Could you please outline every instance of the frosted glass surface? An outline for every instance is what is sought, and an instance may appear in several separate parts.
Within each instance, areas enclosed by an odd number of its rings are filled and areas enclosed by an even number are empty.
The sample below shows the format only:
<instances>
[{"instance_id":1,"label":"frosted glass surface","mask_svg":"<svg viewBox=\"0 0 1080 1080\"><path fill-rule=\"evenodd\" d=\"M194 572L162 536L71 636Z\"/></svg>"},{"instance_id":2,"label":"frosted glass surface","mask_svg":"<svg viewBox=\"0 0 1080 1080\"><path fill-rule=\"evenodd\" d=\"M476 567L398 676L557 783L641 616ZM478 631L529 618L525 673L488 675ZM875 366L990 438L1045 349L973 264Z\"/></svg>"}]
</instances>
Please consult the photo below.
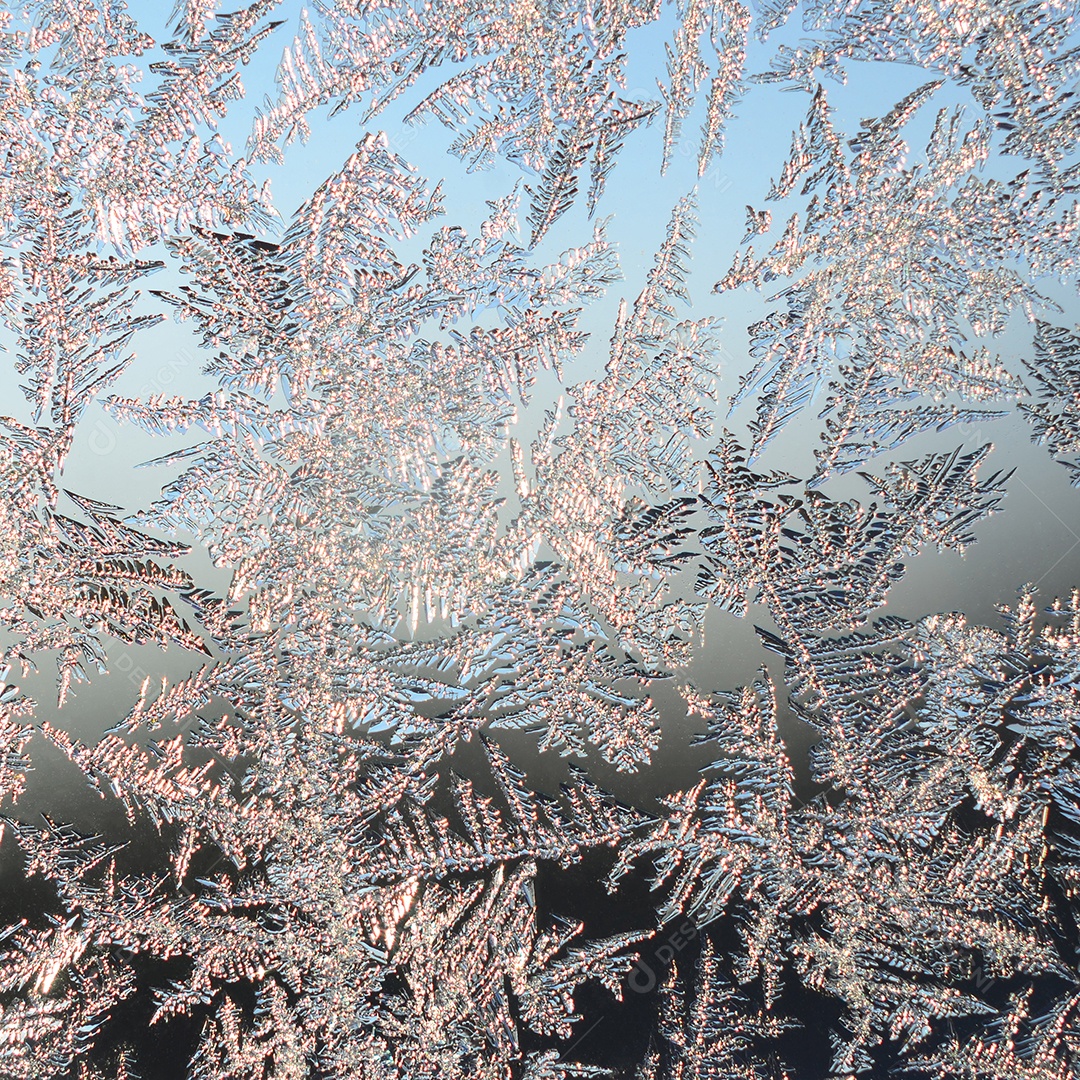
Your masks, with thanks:
<instances>
[{"instance_id":1,"label":"frosted glass surface","mask_svg":"<svg viewBox=\"0 0 1080 1080\"><path fill-rule=\"evenodd\" d=\"M0 1075L13 1080L457 1080L881 1078L1067 1080L1080 1068L1080 325L1079 0L314 0L223 9L213 1L34 0L0 6Z\"/></svg>"}]
</instances>

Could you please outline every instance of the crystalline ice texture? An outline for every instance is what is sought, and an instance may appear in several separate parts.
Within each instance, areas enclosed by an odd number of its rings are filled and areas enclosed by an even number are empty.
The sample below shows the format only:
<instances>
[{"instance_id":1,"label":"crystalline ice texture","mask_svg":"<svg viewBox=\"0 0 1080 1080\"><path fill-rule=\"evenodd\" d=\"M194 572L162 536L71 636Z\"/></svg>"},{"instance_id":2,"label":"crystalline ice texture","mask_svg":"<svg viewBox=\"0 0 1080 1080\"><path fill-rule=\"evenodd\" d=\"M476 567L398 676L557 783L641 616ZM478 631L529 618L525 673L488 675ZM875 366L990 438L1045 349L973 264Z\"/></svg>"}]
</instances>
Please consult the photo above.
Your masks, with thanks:
<instances>
[{"instance_id":1,"label":"crystalline ice texture","mask_svg":"<svg viewBox=\"0 0 1080 1080\"><path fill-rule=\"evenodd\" d=\"M1065 1080L1079 1066L1076 896L1080 885L1080 594L1040 607L1031 585L987 627L956 611L903 619L887 605L919 552L964 552L1013 489L982 431L1010 417L1080 478L1080 338L1050 294L1078 283L1076 3L991 0L620 0L499 3L326 0L307 12L269 0L224 15L208 0L178 2L161 37L160 12L114 0L35 0L0 14L0 316L20 390L0 416L0 776L9 889L0 941L0 1075L16 1078L556 1078L603 1073L605 1053L589 1035L610 1015L625 1025L631 993L647 993L652 1028L609 1054L615 1074L646 1078L888 1075ZM756 185L743 239L708 300L691 273L731 214L706 189L740 109L776 85L808 91L806 117L768 183L757 160L724 164ZM168 477L147 505L123 506L69 488L64 472L115 430L157 440ZM187 678L145 675L99 737L68 723L77 684L132 669L130 650L153 644L192 660ZM130 393L134 349L168 314L187 327L211 391ZM650 777L673 738L661 721L674 700L710 757L700 779L641 807L606 794L598 775ZM619 253L623 175L678 176L685 156L700 187L663 205L656 250L639 268ZM36 764L61 761L124 820L96 837L55 810L24 814ZM479 212L468 184L428 180L377 122L415 133L450 128L451 169L521 175ZM742 687L720 686L701 659L706 621L754 615L763 668ZM728 354L722 304L746 286L769 290L722 430L713 409ZM926 76L877 118L846 126L845 65L868 65L891 88L897 62ZM317 177L295 146L328 125L348 144ZM536 754L567 758L556 797L514 757L524 738ZM308 186L300 209L274 205L269 163L286 163ZM59 713L32 698L40 664L55 662ZM1003 340L1027 320L1029 347L1017 366ZM201 578L194 550L230 577L226 589ZM224 136L255 117L243 155ZM606 353L594 329L612 296ZM631 88L652 62L657 95ZM285 43L274 88L264 62Z\"/></svg>"}]
</instances>

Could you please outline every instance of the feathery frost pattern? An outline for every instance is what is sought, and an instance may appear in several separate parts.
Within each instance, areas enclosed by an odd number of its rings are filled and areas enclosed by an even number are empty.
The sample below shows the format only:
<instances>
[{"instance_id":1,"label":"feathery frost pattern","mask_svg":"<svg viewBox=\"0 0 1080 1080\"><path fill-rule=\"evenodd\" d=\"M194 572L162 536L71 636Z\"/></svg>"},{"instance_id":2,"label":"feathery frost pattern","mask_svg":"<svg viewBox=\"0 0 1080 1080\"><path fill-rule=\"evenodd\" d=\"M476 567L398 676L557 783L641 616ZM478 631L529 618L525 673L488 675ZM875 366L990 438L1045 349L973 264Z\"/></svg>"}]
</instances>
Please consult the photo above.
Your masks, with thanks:
<instances>
[{"instance_id":1,"label":"feathery frost pattern","mask_svg":"<svg viewBox=\"0 0 1080 1080\"><path fill-rule=\"evenodd\" d=\"M1065 1080L1080 1070L1080 593L1058 577L1073 553L1006 586L994 617L910 606L929 565L952 567L1010 511L1016 492L1080 487L1080 49L1074 0L453 0L259 0L229 12L213 1L32 0L0 11L0 343L5 351L0 434L0 1075L18 1080L505 1080L873 1077ZM799 102L787 156L732 161L781 88ZM146 373L162 341L182 342L199 361L176 386ZM875 115L853 123L854 79L877 78ZM757 650L756 667L737 672L737 641Z\"/></svg>"}]
</instances>

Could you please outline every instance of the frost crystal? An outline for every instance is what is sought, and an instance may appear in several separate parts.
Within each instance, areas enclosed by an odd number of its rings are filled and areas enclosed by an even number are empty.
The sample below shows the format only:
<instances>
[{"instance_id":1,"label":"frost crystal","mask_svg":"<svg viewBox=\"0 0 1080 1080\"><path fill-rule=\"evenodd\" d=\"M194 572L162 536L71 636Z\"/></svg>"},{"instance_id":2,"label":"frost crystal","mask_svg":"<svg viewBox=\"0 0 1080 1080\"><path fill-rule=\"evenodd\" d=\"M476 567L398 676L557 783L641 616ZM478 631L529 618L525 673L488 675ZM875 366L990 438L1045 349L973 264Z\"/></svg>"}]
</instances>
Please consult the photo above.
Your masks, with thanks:
<instances>
[{"instance_id":1,"label":"frost crystal","mask_svg":"<svg viewBox=\"0 0 1080 1080\"><path fill-rule=\"evenodd\" d=\"M887 1077L1064 1080L1080 1069L1080 707L1080 593L1063 577L1076 544L1019 580L1003 558L1000 595L965 593L980 612L938 610L970 547L1004 521L1019 561L1051 520L1009 516L1024 491L1079 542L1064 472L1080 488L1080 139L1078 5L1070 0L513 0L321 0L311 8L265 0L226 14L213 0L179 0L171 14L118 0L36 0L0 13L0 344L9 355L0 403L0 859L0 1075L29 1080L237 1080Z\"/></svg>"}]
</instances>

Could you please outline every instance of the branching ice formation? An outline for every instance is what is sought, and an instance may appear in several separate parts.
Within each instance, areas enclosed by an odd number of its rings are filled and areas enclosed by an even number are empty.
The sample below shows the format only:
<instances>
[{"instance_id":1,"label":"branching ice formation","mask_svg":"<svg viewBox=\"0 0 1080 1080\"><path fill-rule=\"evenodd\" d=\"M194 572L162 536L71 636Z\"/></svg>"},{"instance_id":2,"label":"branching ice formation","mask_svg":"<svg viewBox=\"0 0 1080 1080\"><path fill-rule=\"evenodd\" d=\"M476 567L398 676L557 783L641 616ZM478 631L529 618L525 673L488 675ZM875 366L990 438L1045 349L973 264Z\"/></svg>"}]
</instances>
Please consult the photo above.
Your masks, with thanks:
<instances>
[{"instance_id":1,"label":"branching ice formation","mask_svg":"<svg viewBox=\"0 0 1080 1080\"><path fill-rule=\"evenodd\" d=\"M15 1078L509 1078L552 1080L613 1070L642 1078L898 1076L1065 1080L1080 1066L1077 901L1080 890L1080 592L1048 600L1026 583L989 627L957 611L902 617L889 603L918 555L969 549L987 517L1007 508L1014 472L981 433L1012 418L1080 483L1080 338L1060 297L1075 295L1080 270L1076 3L991 0L551 0L321 0L306 12L269 0L224 14L212 0L180 0L161 37L160 16L113 0L36 0L0 11L0 319L22 396L5 396L0 423L0 759L6 928L0 932L0 1075ZM774 85L807 91L806 117L760 192L705 312L694 311L693 261L717 236L705 185L745 99ZM73 490L66 475L97 415L160 442L161 495L136 507ZM152 645L192 660L187 678L145 682L100 736L66 723L79 683L108 678L126 649ZM670 925L690 922L696 934L658 979L637 1061L607 1060L588 1037L605 1016L630 1016L629 975ZM620 265L619 169L677 178L686 155L691 173L645 266ZM166 315L201 349L208 392L131 394L120 382ZM711 756L700 777L652 801L613 798L598 777L657 773L671 700ZM435 131L449 128L449 170L521 174L478 215L453 182L425 177L377 122ZM699 662L706 621L754 615L764 663L742 686L719 685ZM123 820L98 831L28 807L38 762L61 763ZM848 65L920 68L921 85L848 130L836 118ZM722 430L713 409L730 357L722 306L745 287L769 291ZM275 205L268 177L329 125L339 144L298 209ZM256 108L245 158L225 139L249 99L239 73L285 43L275 88ZM23 688L54 662L59 714ZM522 762L568 758L548 791ZM655 99L629 82L647 57L658 58ZM229 577L224 589L200 579L194 549ZM815 733L808 753L792 749L796 723ZM813 461L796 453L809 428Z\"/></svg>"}]
</instances>

